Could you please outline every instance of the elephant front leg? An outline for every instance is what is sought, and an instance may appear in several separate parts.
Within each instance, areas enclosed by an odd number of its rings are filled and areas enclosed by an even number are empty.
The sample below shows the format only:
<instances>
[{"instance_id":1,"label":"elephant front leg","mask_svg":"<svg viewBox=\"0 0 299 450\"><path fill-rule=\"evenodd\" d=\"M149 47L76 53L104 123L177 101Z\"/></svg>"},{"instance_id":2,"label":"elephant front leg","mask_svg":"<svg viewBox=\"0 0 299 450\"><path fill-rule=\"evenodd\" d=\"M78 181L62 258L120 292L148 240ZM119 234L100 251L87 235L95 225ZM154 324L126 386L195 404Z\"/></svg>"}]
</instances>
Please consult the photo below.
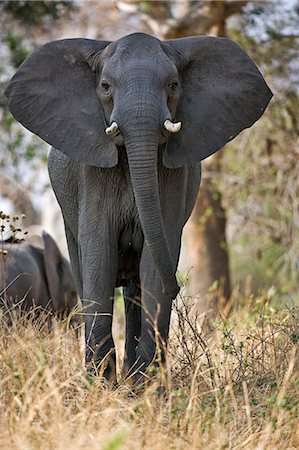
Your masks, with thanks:
<instances>
[{"instance_id":1,"label":"elephant front leg","mask_svg":"<svg viewBox=\"0 0 299 450\"><path fill-rule=\"evenodd\" d=\"M86 358L86 364L89 371L96 374L103 373L104 377L111 382L115 382L116 378L116 364L115 347L112 335L112 323L114 296L114 290L116 282L117 270L117 247L111 243L101 241L99 235L97 240L84 240L81 251L83 278L83 296L82 301L85 326Z\"/></svg>"},{"instance_id":2,"label":"elephant front leg","mask_svg":"<svg viewBox=\"0 0 299 450\"><path fill-rule=\"evenodd\" d=\"M142 256L140 267L140 272L142 292L141 321L141 332L138 346L136 349L136 366L139 370L139 376L137 376L137 382L144 381L147 377L146 373L149 366L157 367L165 362L165 354L168 337L172 303L172 299L168 295L164 293L160 276L157 270L147 247L145 245ZM151 373L155 373L154 369Z\"/></svg>"},{"instance_id":3,"label":"elephant front leg","mask_svg":"<svg viewBox=\"0 0 299 450\"><path fill-rule=\"evenodd\" d=\"M95 303L85 300L84 299L83 305L85 320L86 363L87 368L90 373L98 375L102 374L106 379L112 383L116 382L116 362L115 347L112 335L112 307L103 308L103 304ZM110 301L112 305L113 301L111 296Z\"/></svg>"}]
</instances>

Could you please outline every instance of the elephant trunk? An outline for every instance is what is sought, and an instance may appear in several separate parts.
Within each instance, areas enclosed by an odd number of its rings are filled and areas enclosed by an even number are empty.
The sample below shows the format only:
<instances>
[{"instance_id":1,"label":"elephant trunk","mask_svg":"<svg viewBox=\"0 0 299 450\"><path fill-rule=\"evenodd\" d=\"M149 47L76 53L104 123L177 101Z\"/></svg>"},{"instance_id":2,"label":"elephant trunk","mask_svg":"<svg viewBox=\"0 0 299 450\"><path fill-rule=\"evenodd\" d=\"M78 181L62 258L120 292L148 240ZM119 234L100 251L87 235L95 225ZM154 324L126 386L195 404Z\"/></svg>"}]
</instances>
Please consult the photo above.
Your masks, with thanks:
<instances>
[{"instance_id":1,"label":"elephant trunk","mask_svg":"<svg viewBox=\"0 0 299 450\"><path fill-rule=\"evenodd\" d=\"M168 244L163 221L159 194L158 173L158 139L161 126L159 122L159 115L156 111L150 119L147 104L147 114L135 114L134 120L130 123L125 121L122 127L122 132L124 136L133 190L146 244L150 251L151 255L160 275L164 290L171 298L175 298L179 291L175 275L175 264L172 258Z\"/></svg>"}]
</instances>

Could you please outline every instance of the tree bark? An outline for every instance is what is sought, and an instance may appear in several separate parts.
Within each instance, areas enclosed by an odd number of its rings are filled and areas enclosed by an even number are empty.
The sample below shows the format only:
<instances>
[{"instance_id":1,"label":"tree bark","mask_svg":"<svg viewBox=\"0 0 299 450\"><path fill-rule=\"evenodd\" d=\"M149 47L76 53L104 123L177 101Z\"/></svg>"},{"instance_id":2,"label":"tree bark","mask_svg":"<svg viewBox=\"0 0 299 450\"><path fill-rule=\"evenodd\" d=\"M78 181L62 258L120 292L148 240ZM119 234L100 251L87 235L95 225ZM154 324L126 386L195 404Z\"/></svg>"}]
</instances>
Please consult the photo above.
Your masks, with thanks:
<instances>
[{"instance_id":1,"label":"tree bark","mask_svg":"<svg viewBox=\"0 0 299 450\"><path fill-rule=\"evenodd\" d=\"M228 246L226 236L226 213L222 205L222 195L209 176L203 179L195 206L184 232L189 262L191 267L189 293L195 300L195 306L198 313L203 313L210 309L215 310L224 307L231 295L231 288ZM211 35L222 37L226 37L226 20L228 16L240 11L247 2L241 1L237 2L210 2L210 13L215 12L212 16L214 20L209 22ZM213 174L221 172L222 151L203 162L203 176L207 167ZM217 14L214 8L218 9Z\"/></svg>"},{"instance_id":2,"label":"tree bark","mask_svg":"<svg viewBox=\"0 0 299 450\"><path fill-rule=\"evenodd\" d=\"M190 283L188 289L188 293L195 301L195 306L198 313L203 313L211 308L214 310L225 305L231 294L228 247L226 237L226 214L221 202L222 196L210 177L203 177L196 203L192 213L185 227L184 234L184 240L186 245L188 257L188 263L191 268L190 273ZM219 172L221 161L221 152L203 164L203 175L205 172L205 168L215 172Z\"/></svg>"}]
</instances>

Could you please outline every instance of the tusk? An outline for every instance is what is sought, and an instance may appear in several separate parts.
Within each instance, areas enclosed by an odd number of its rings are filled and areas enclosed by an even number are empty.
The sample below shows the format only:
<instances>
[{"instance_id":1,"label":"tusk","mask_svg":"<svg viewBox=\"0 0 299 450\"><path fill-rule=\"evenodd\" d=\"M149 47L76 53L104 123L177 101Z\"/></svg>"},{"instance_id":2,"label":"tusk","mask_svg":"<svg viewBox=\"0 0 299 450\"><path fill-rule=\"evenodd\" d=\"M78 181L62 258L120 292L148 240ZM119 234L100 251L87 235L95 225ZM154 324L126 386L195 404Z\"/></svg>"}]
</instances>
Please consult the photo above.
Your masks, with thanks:
<instances>
[{"instance_id":1,"label":"tusk","mask_svg":"<svg viewBox=\"0 0 299 450\"><path fill-rule=\"evenodd\" d=\"M173 123L168 119L164 121L164 126L166 130L172 133L177 133L181 128L181 122Z\"/></svg>"},{"instance_id":2,"label":"tusk","mask_svg":"<svg viewBox=\"0 0 299 450\"><path fill-rule=\"evenodd\" d=\"M105 133L109 136L113 135L114 134L115 134L118 129L118 126L116 122L113 122L110 126L105 129Z\"/></svg>"}]
</instances>

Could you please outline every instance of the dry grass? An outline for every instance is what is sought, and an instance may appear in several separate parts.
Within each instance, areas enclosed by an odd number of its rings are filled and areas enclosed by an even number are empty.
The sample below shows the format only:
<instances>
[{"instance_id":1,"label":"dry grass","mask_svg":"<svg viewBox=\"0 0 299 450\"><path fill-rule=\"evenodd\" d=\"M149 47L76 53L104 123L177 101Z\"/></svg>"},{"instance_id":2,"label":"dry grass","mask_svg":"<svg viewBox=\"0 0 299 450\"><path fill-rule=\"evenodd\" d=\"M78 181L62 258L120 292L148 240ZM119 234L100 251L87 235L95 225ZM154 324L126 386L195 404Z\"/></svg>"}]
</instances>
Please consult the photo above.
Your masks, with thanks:
<instances>
[{"instance_id":1,"label":"dry grass","mask_svg":"<svg viewBox=\"0 0 299 450\"><path fill-rule=\"evenodd\" d=\"M168 362L172 372L168 380L166 397L158 397L154 384L138 397L130 396L128 387L124 385L113 391L98 379L89 379L82 365L82 346L62 325L51 331L30 319L15 319L9 328L3 322L0 333L0 449L41 449L103 449L107 450L130 449L283 449L294 450L299 447L298 407L299 399L298 354L296 347L299 341L299 314L297 308L285 309L282 313L274 312L268 304L263 304L262 311L256 311L256 303L253 299L248 308L238 307L229 318L216 320L203 330L191 318L188 306L183 304L175 311ZM123 346L120 327L116 326L118 346ZM120 311L116 311L116 319L121 323Z\"/></svg>"}]
</instances>

